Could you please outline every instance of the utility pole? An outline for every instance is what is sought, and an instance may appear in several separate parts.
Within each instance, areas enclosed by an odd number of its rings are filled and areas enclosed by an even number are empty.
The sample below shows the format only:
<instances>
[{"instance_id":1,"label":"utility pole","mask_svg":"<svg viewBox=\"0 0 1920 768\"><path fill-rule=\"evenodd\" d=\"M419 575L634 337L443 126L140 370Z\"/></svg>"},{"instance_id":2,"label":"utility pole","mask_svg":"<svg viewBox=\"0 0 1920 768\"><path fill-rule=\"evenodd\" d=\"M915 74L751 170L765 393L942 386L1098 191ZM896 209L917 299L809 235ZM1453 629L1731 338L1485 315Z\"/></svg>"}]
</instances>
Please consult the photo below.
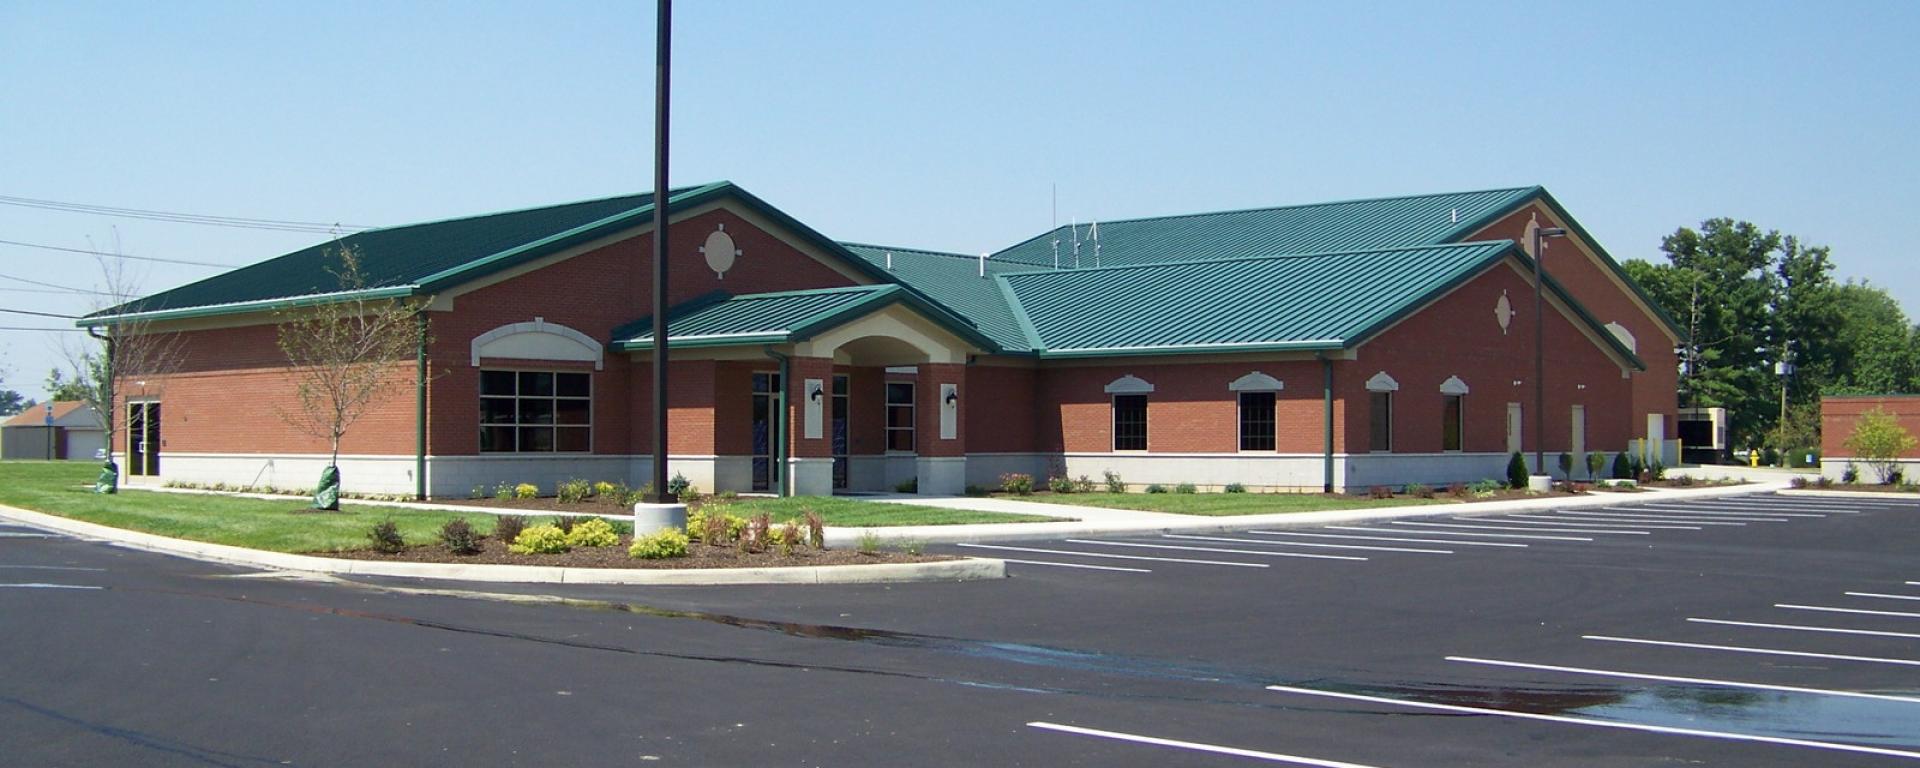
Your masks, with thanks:
<instances>
[{"instance_id":1,"label":"utility pole","mask_svg":"<svg viewBox=\"0 0 1920 768\"><path fill-rule=\"evenodd\" d=\"M675 504L679 500L668 488L668 364L669 360L667 319L668 269L668 215L669 199L668 178L671 0L657 0L654 194L653 198L652 307L653 360L652 373L653 416L652 445L652 491L647 501L653 504Z\"/></svg>"},{"instance_id":2,"label":"utility pole","mask_svg":"<svg viewBox=\"0 0 1920 768\"><path fill-rule=\"evenodd\" d=\"M1544 427L1546 419L1544 404L1544 375L1543 262L1544 239L1550 237L1564 237L1568 231L1563 228L1545 228L1533 227L1530 254L1533 260L1534 303L1535 409L1534 419L1535 453L1534 474L1543 475L1548 474L1544 459Z\"/></svg>"}]
</instances>

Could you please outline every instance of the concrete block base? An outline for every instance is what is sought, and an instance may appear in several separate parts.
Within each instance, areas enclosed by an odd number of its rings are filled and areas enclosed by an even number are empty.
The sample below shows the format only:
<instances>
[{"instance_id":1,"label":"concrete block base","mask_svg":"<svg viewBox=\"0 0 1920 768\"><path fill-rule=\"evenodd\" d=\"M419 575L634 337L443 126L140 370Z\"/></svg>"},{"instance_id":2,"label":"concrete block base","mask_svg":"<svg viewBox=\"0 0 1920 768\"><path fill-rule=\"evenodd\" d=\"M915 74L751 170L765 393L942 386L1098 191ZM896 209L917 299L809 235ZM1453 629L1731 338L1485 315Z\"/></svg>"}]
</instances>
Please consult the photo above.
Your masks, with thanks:
<instances>
[{"instance_id":1,"label":"concrete block base","mask_svg":"<svg viewBox=\"0 0 1920 768\"><path fill-rule=\"evenodd\" d=\"M634 530L636 536L643 536L667 528L684 528L687 520L687 508L685 504L655 504L642 502L634 505Z\"/></svg>"},{"instance_id":2,"label":"concrete block base","mask_svg":"<svg viewBox=\"0 0 1920 768\"><path fill-rule=\"evenodd\" d=\"M1551 492L1552 488L1553 478L1549 475L1528 475L1528 492L1541 493Z\"/></svg>"}]
</instances>

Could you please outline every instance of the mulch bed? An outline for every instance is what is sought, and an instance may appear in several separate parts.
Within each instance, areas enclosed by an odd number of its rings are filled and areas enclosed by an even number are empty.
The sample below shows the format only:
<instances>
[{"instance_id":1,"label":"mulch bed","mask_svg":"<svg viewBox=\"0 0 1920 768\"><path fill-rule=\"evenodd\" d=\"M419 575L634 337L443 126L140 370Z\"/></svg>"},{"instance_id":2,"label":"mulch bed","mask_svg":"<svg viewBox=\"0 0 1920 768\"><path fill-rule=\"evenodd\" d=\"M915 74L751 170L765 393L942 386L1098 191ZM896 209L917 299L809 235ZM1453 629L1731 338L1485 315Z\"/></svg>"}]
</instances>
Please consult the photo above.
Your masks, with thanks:
<instances>
[{"instance_id":1,"label":"mulch bed","mask_svg":"<svg viewBox=\"0 0 1920 768\"><path fill-rule=\"evenodd\" d=\"M632 538L624 535L617 546L579 548L560 554L515 554L508 551L504 542L489 538L482 541L483 551L473 555L455 555L439 544L410 547L405 552L386 554L366 549L314 554L345 559L433 563L525 565L556 567L600 568L689 569L858 565L892 563L920 563L961 559L956 557L888 551L866 554L854 549L816 550L796 547L791 555L782 555L776 550L749 554L740 552L736 546L710 547L697 541L690 543L687 557L654 560L634 559L626 554Z\"/></svg>"},{"instance_id":2,"label":"mulch bed","mask_svg":"<svg viewBox=\"0 0 1920 768\"><path fill-rule=\"evenodd\" d=\"M1823 490L1874 493L1901 495L1914 495L1919 492L1914 487L1891 484L1845 484L1835 483L1824 486L1810 483L1802 487L1797 487L1793 490L1802 490L1819 491Z\"/></svg>"}]
</instances>

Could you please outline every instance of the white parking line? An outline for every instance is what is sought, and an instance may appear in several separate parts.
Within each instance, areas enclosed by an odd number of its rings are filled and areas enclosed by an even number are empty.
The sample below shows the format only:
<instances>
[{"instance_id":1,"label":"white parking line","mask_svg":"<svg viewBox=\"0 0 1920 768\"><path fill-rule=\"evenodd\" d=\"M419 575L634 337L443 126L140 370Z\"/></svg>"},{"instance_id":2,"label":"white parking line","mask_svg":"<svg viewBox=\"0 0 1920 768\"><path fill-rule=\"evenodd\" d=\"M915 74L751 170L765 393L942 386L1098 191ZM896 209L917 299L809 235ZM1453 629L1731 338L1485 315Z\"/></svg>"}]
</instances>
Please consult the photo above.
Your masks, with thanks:
<instances>
[{"instance_id":1,"label":"white parking line","mask_svg":"<svg viewBox=\"0 0 1920 768\"><path fill-rule=\"evenodd\" d=\"M40 583L0 583L0 588L23 588L56 589L99 590L104 588L99 586Z\"/></svg>"},{"instance_id":2,"label":"white parking line","mask_svg":"<svg viewBox=\"0 0 1920 768\"><path fill-rule=\"evenodd\" d=\"M1920 666L1920 660L1860 656L1738 646L1733 646L1596 635L1583 635L1582 639L1599 641L1732 652L1765 655L1775 655L1808 658L1815 658L1908 666Z\"/></svg>"},{"instance_id":3,"label":"white parking line","mask_svg":"<svg viewBox=\"0 0 1920 768\"><path fill-rule=\"evenodd\" d=\"M1278 692L1343 699L1422 709L1497 716L1609 728L1772 744L1916 759L1920 759L1920 753L1886 748L1798 739L1613 721L1578 717L1405 700L1275 685L1266 688Z\"/></svg>"},{"instance_id":4,"label":"white parking line","mask_svg":"<svg viewBox=\"0 0 1920 768\"><path fill-rule=\"evenodd\" d=\"M1647 528L1647 530L1706 530L1700 526L1672 526L1658 522L1627 522L1618 518L1605 518L1605 516L1567 515L1502 515L1499 520L1558 520L1562 522L1573 520L1585 526L1607 526L1607 528ZM1480 520L1490 520L1490 518L1480 518Z\"/></svg>"},{"instance_id":5,"label":"white parking line","mask_svg":"<svg viewBox=\"0 0 1920 768\"><path fill-rule=\"evenodd\" d=\"M1397 520L1390 523L1394 525L1500 531L1531 531L1536 529L1524 527L1519 528L1493 525L1481 525L1416 521L1403 521ZM1626 531L1567 528L1563 529L1538 529L1544 532L1561 533L1606 534L1651 535L1644 531Z\"/></svg>"},{"instance_id":6,"label":"white parking line","mask_svg":"<svg viewBox=\"0 0 1920 768\"><path fill-rule=\"evenodd\" d=\"M1592 512L1582 511L1577 514L1584 517L1599 517L1624 521L1665 522L1683 523L1693 525L1729 526L1744 527L1746 523L1721 520L1709 518L1701 519L1649 514L1640 514L1605 512ZM1554 515L1570 515L1575 513L1555 512Z\"/></svg>"},{"instance_id":7,"label":"white parking line","mask_svg":"<svg viewBox=\"0 0 1920 768\"><path fill-rule=\"evenodd\" d=\"M1027 723L1029 727L1067 733L1144 744L1255 759L1273 762L1312 766L1320 768L1372 768L1361 764L1288 755L1201 743L1184 741L1036 721Z\"/></svg>"},{"instance_id":8,"label":"white parking line","mask_svg":"<svg viewBox=\"0 0 1920 768\"><path fill-rule=\"evenodd\" d=\"M1814 513L1775 512L1773 511L1702 508L1686 506L1648 505L1635 505L1637 509L1666 514L1677 514L1710 517L1751 518L1777 519L1787 521L1796 518L1823 518L1829 515Z\"/></svg>"},{"instance_id":9,"label":"white parking line","mask_svg":"<svg viewBox=\"0 0 1920 768\"><path fill-rule=\"evenodd\" d=\"M1446 661L1577 674L1691 684L1710 685L1761 690L1814 694L1914 703L1920 703L1920 697L1913 697L1840 690L1821 689L1703 678L1696 678L1528 663L1467 657L1449 656Z\"/></svg>"},{"instance_id":10,"label":"white parking line","mask_svg":"<svg viewBox=\"0 0 1920 768\"><path fill-rule=\"evenodd\" d=\"M1125 572L1152 573L1150 569L1068 563L1007 558L1000 558L1003 562L1029 565L1050 566L1084 569Z\"/></svg>"},{"instance_id":11,"label":"white parking line","mask_svg":"<svg viewBox=\"0 0 1920 768\"><path fill-rule=\"evenodd\" d=\"M1163 538L1183 540L1213 541L1229 543L1249 543L1279 546L1290 546L1356 550L1413 553L1455 554L1450 550L1360 545L1329 544L1308 542L1298 542L1175 534L1162 534Z\"/></svg>"},{"instance_id":12,"label":"white parking line","mask_svg":"<svg viewBox=\"0 0 1920 768\"><path fill-rule=\"evenodd\" d=\"M1600 524L1550 520L1545 522L1527 519L1512 519L1512 516L1488 517L1456 516L1448 519L1463 521L1475 521L1491 523L1564 529L1573 526L1584 528L1606 528L1605 533L1635 533L1644 534L1649 530L1660 529L1658 525L1636 525L1630 524L1623 526L1616 523L1606 523ZM1645 530L1619 530L1623 528Z\"/></svg>"},{"instance_id":13,"label":"white parking line","mask_svg":"<svg viewBox=\"0 0 1920 768\"><path fill-rule=\"evenodd\" d=\"M108 569L103 568L60 566L32 565L10 565L0 564L0 569L20 569L43 570L79 571L98 572L103 572Z\"/></svg>"},{"instance_id":14,"label":"white parking line","mask_svg":"<svg viewBox=\"0 0 1920 768\"><path fill-rule=\"evenodd\" d=\"M1710 501L1648 501L1643 504L1650 507L1683 508L1694 508L1708 510L1720 510L1749 511L1766 514L1807 515L1848 514L1852 512L1835 507L1794 505L1779 503L1737 503Z\"/></svg>"},{"instance_id":15,"label":"white parking line","mask_svg":"<svg viewBox=\"0 0 1920 768\"><path fill-rule=\"evenodd\" d=\"M1897 617L1920 618L1920 613L1908 612L1885 611L1791 604L1775 604L1774 607L1784 609L1871 615Z\"/></svg>"},{"instance_id":16,"label":"white parking line","mask_svg":"<svg viewBox=\"0 0 1920 768\"><path fill-rule=\"evenodd\" d=\"M1859 635L1910 638L1920 638L1920 633L1913 633L1797 625L1779 624L1698 618L1688 618L1687 621L1697 623L1758 628Z\"/></svg>"},{"instance_id":17,"label":"white parking line","mask_svg":"<svg viewBox=\"0 0 1920 768\"><path fill-rule=\"evenodd\" d=\"M1240 567L1269 568L1269 563L1247 563L1192 559L1166 558L1100 553L981 544L961 543L957 547L1073 556L1116 559L1184 563L1195 564Z\"/></svg>"},{"instance_id":18,"label":"white parking line","mask_svg":"<svg viewBox=\"0 0 1920 768\"><path fill-rule=\"evenodd\" d=\"M1261 530L1248 530L1249 534L1273 536L1289 536L1359 540L1442 544L1460 546L1471 546L1517 548L1525 548L1530 545L1519 543L1459 541L1380 536L1369 536Z\"/></svg>"},{"instance_id":19,"label":"white parking line","mask_svg":"<svg viewBox=\"0 0 1920 768\"><path fill-rule=\"evenodd\" d=\"M47 538L51 538L53 534L41 533L21 533L0 531L0 538L31 538L36 539Z\"/></svg>"},{"instance_id":20,"label":"white parking line","mask_svg":"<svg viewBox=\"0 0 1920 768\"><path fill-rule=\"evenodd\" d=\"M1429 535L1459 536L1491 538L1593 542L1593 538L1566 536L1515 534L1482 533L1459 531L1433 531L1423 530L1418 533ZM1381 533L1408 533L1403 529L1376 528L1359 526L1324 526L1329 530L1338 530Z\"/></svg>"},{"instance_id":21,"label":"white parking line","mask_svg":"<svg viewBox=\"0 0 1920 768\"><path fill-rule=\"evenodd\" d=\"M1188 546L1077 539L1064 539L1066 543L1107 546L1230 554L1238 554L1311 559L1366 561L1367 557L1289 552L1283 552Z\"/></svg>"},{"instance_id":22,"label":"white parking line","mask_svg":"<svg viewBox=\"0 0 1920 768\"><path fill-rule=\"evenodd\" d=\"M1844 594L1848 596L1901 600L1920 601L1920 596L1859 592L1845 592Z\"/></svg>"}]
</instances>

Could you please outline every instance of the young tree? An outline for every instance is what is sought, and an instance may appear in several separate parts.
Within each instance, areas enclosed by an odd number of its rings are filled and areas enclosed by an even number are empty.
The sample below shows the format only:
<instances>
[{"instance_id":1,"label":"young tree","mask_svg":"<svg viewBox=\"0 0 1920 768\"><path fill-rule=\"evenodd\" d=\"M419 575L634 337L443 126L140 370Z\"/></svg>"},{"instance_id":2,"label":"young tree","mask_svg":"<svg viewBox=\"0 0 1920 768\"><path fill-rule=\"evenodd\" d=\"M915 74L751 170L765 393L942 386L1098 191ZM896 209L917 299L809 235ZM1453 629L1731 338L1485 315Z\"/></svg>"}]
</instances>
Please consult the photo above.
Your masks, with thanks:
<instances>
[{"instance_id":1,"label":"young tree","mask_svg":"<svg viewBox=\"0 0 1920 768\"><path fill-rule=\"evenodd\" d=\"M314 495L314 509L338 510L339 474L337 463L341 439L351 426L373 406L391 383L400 363L415 356L417 344L426 344L425 330L417 318L427 302L420 300L370 299L353 296L367 287L358 252L350 246L337 251L339 269L328 269L336 278L344 300L282 311L277 343L290 362L297 387L298 410L280 412L285 422L311 435L328 441L331 456Z\"/></svg>"},{"instance_id":2,"label":"young tree","mask_svg":"<svg viewBox=\"0 0 1920 768\"><path fill-rule=\"evenodd\" d=\"M116 409L115 378L142 382L153 388L164 388L166 378L179 370L186 360L187 349L181 336L137 315L145 308L137 276L129 271L126 260L98 257L101 281L95 293L96 309L86 317L100 320L87 329L99 346L84 341L62 345L72 379L70 390L101 415L108 453L94 491L107 494L117 493L119 468L113 459L113 447L119 444L120 421Z\"/></svg>"},{"instance_id":3,"label":"young tree","mask_svg":"<svg viewBox=\"0 0 1920 768\"><path fill-rule=\"evenodd\" d=\"M1897 460L1920 444L1918 440L1899 424L1895 417L1879 407L1860 415L1856 420L1854 429L1843 445L1876 472L1880 484L1895 483L1901 476Z\"/></svg>"},{"instance_id":4,"label":"young tree","mask_svg":"<svg viewBox=\"0 0 1920 768\"><path fill-rule=\"evenodd\" d=\"M51 401L86 401L93 395L88 391L91 385L89 379L77 377L73 379L67 379L61 369L55 368L50 370L44 386Z\"/></svg>"}]
</instances>

